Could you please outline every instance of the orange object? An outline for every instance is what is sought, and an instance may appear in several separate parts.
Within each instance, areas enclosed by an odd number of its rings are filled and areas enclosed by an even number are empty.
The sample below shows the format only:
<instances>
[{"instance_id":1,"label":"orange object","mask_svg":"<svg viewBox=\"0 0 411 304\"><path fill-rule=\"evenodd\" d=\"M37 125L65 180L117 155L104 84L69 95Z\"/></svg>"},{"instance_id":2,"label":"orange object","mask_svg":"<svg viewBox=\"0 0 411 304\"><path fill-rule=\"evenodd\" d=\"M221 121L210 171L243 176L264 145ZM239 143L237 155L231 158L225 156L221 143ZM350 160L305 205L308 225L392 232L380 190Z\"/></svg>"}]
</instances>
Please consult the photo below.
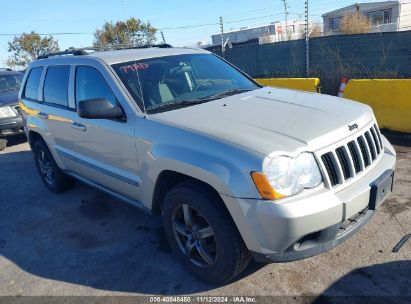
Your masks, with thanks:
<instances>
[{"instance_id":1,"label":"orange object","mask_svg":"<svg viewBox=\"0 0 411 304\"><path fill-rule=\"evenodd\" d=\"M280 199L286 197L283 195L278 193L273 189L269 183L265 174L258 172L252 172L251 175L253 181L256 186L256 187L260 194L263 199L272 200Z\"/></svg>"},{"instance_id":2,"label":"orange object","mask_svg":"<svg viewBox=\"0 0 411 304\"><path fill-rule=\"evenodd\" d=\"M344 92L347 85L347 77L346 79L345 77L341 79L341 83L338 95L338 97L343 97Z\"/></svg>"}]
</instances>

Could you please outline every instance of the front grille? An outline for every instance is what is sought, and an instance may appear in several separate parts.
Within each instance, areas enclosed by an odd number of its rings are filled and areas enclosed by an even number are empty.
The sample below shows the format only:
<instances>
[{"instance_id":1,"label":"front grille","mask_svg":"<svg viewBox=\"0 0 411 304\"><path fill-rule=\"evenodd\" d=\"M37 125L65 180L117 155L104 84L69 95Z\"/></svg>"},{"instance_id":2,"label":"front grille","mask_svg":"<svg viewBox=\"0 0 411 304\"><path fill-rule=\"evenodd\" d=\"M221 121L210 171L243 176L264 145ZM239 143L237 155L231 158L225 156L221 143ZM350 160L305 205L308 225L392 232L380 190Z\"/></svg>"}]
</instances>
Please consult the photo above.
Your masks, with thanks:
<instances>
[{"instance_id":1,"label":"front grille","mask_svg":"<svg viewBox=\"0 0 411 304\"><path fill-rule=\"evenodd\" d=\"M383 149L380 133L376 125L373 126L360 135L355 139L333 150L321 155L321 159L330 182L331 187L335 187L354 177L367 169L373 163L377 160L379 155L382 153Z\"/></svg>"},{"instance_id":2,"label":"front grille","mask_svg":"<svg viewBox=\"0 0 411 304\"><path fill-rule=\"evenodd\" d=\"M14 110L18 116L21 116L21 111L19 106L17 105L18 106L13 106Z\"/></svg>"}]
</instances>

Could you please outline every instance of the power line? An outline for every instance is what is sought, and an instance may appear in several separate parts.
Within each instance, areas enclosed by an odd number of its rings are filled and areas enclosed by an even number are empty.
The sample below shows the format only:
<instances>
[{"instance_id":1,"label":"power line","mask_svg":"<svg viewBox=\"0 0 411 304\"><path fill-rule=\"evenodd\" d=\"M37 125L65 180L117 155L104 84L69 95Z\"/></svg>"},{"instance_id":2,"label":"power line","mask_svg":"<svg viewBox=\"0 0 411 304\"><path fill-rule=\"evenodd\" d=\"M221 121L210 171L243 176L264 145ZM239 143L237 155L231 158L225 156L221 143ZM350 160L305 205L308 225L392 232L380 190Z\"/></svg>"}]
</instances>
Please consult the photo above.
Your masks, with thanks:
<instances>
[{"instance_id":1,"label":"power line","mask_svg":"<svg viewBox=\"0 0 411 304\"><path fill-rule=\"evenodd\" d=\"M41 36L51 36L68 35L91 35L95 33L90 33L82 32L84 33L78 32L64 32L60 33L35 33ZM0 33L0 36L19 36L23 33Z\"/></svg>"},{"instance_id":2,"label":"power line","mask_svg":"<svg viewBox=\"0 0 411 304\"><path fill-rule=\"evenodd\" d=\"M180 29L193 28L197 28L207 26L216 25L220 24L217 22L215 23L202 24L192 25L182 26L172 27L168 27L157 29L161 31L162 30Z\"/></svg>"}]
</instances>

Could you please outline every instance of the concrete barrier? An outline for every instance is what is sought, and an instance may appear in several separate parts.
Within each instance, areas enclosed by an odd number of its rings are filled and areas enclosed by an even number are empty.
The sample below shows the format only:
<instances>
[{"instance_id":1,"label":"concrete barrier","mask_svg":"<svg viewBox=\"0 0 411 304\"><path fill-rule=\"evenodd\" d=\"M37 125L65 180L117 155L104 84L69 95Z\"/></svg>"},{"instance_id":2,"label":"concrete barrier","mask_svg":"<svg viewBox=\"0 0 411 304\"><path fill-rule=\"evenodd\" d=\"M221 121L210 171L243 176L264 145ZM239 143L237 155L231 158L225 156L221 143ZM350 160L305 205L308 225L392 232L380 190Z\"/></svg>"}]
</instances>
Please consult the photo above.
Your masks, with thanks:
<instances>
[{"instance_id":1,"label":"concrete barrier","mask_svg":"<svg viewBox=\"0 0 411 304\"><path fill-rule=\"evenodd\" d=\"M320 93L320 78L256 78L255 81L262 85L267 86L287 88L292 89Z\"/></svg>"},{"instance_id":2,"label":"concrete barrier","mask_svg":"<svg viewBox=\"0 0 411 304\"><path fill-rule=\"evenodd\" d=\"M411 132L411 79L377 79L373 80L367 79L360 79L356 80L350 80L347 85L343 97L349 99L361 102L367 104L372 107L373 110L380 128L386 128L393 131L407 132Z\"/></svg>"}]
</instances>

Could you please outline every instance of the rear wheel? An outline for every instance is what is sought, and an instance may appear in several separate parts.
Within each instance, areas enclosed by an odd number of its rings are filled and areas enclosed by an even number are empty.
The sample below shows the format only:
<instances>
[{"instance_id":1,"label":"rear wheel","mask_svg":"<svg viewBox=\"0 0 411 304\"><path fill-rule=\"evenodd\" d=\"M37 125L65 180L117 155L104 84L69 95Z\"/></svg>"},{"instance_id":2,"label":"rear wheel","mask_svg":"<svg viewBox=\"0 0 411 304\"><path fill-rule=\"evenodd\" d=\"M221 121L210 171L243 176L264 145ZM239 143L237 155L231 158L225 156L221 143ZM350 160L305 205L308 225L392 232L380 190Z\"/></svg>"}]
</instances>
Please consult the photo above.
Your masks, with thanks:
<instances>
[{"instance_id":1,"label":"rear wheel","mask_svg":"<svg viewBox=\"0 0 411 304\"><path fill-rule=\"evenodd\" d=\"M249 263L251 256L227 210L222 205L221 198L217 195L200 185L189 183L184 183L177 186L166 195L163 211L164 226L168 241L174 252L186 267L195 275L205 281L212 283L226 283L242 272Z\"/></svg>"},{"instance_id":2,"label":"rear wheel","mask_svg":"<svg viewBox=\"0 0 411 304\"><path fill-rule=\"evenodd\" d=\"M74 183L73 179L62 172L58 167L45 143L39 140L34 143L33 148L35 162L37 170L43 182L47 188L51 191L56 193L65 191L71 188Z\"/></svg>"}]
</instances>

